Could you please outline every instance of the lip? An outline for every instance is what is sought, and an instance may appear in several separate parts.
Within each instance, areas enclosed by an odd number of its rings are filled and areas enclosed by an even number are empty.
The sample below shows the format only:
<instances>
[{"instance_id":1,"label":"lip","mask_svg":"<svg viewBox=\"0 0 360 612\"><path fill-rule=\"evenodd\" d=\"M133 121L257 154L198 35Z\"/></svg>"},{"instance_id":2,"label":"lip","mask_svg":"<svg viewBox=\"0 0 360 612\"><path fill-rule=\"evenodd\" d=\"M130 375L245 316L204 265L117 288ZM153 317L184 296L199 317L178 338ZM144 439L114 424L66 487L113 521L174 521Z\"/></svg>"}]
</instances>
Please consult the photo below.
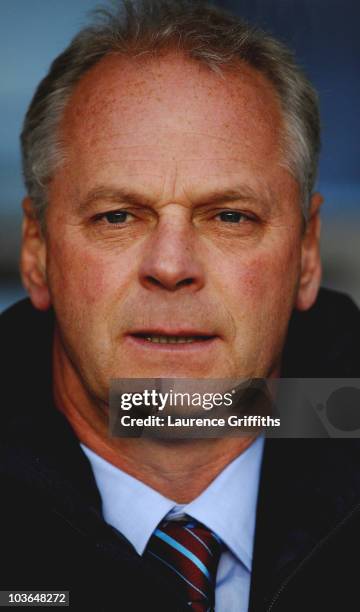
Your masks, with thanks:
<instances>
[{"instance_id":1,"label":"lip","mask_svg":"<svg viewBox=\"0 0 360 612\"><path fill-rule=\"evenodd\" d=\"M130 330L127 335L132 336L148 336L152 335L167 336L191 337L189 336L200 337L205 337L214 338L218 336L209 330L201 330L193 328L185 327L172 327L172 328L156 326L151 328Z\"/></svg>"},{"instance_id":2,"label":"lip","mask_svg":"<svg viewBox=\"0 0 360 612\"><path fill-rule=\"evenodd\" d=\"M210 348L220 337L209 332L190 329L176 329L152 328L144 330L138 330L131 332L126 335L126 340L131 346L150 351L175 352L195 352ZM181 343L177 344L165 343L157 343L149 342L145 337L150 335L161 336L196 337L200 338L193 343Z\"/></svg>"}]
</instances>

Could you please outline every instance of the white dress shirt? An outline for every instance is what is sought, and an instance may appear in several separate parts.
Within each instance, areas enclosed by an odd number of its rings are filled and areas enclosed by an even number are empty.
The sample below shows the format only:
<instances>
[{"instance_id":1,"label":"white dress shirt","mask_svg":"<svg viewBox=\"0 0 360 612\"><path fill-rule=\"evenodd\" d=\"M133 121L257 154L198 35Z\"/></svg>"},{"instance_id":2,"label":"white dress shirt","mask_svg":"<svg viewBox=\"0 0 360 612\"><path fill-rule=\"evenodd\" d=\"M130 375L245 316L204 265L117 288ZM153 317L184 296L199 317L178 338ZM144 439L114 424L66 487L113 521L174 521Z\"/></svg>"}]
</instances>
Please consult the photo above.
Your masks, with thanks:
<instances>
[{"instance_id":1,"label":"white dress shirt","mask_svg":"<svg viewBox=\"0 0 360 612\"><path fill-rule=\"evenodd\" d=\"M188 504L177 504L143 483L114 466L82 444L82 448L90 462L101 497L104 520L119 531L132 543L138 554L142 555L152 534L160 522L165 518L176 518L184 514L188 515L201 522L218 535L227 547L220 559L216 580L215 604L217 612L247 612L249 599L256 509L260 471L264 441L263 437L259 437L242 454L230 463L198 497Z\"/></svg>"}]
</instances>

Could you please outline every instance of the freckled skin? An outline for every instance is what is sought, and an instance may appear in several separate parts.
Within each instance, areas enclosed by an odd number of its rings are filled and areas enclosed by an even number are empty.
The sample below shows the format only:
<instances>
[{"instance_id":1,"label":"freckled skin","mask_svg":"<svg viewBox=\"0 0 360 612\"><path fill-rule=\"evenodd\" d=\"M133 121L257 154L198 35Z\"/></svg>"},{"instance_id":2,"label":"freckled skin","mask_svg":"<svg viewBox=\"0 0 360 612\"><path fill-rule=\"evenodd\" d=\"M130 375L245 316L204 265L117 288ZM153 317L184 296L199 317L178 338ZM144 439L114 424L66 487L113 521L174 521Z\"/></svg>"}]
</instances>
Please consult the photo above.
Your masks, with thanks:
<instances>
[{"instance_id":1,"label":"freckled skin","mask_svg":"<svg viewBox=\"0 0 360 612\"><path fill-rule=\"evenodd\" d=\"M278 376L283 345L292 308L309 308L316 298L320 277L317 222L318 201L313 200L313 217L304 235L297 183L284 166L280 148L282 121L278 100L268 80L245 64L235 75L225 71L223 78L192 61L171 53L161 58L129 60L113 56L102 60L81 79L67 106L59 132L65 147L65 161L49 182L46 239L35 241L35 223L29 214L24 235L22 267L24 281L36 308L54 307L57 321L54 346L54 390L57 406L65 412L79 438L105 458L177 501L194 498L231 459L247 446L252 439L242 439L194 442L186 454L166 445L165 454L151 441L109 440L107 435L106 410L110 378L133 377L233 378ZM129 330L169 325L197 329L217 337L209 349L184 352L143 349L129 342ZM104 194L83 207L90 193L100 188L110 190L123 188L140 193L152 203L131 206ZM238 189L243 195L238 201L207 203L210 193ZM104 214L116 210L129 212L124 222L114 226ZM219 213L229 210L242 214L236 223L225 222Z\"/></svg>"},{"instance_id":2,"label":"freckled skin","mask_svg":"<svg viewBox=\"0 0 360 612\"><path fill-rule=\"evenodd\" d=\"M66 111L62 126L62 137L66 144L66 162L55 175L50 187L50 203L47 216L47 276L64 344L89 389L104 400L110 378L124 376L188 376L211 377L270 375L277 370L287 324L294 302L300 269L301 225L297 184L280 164L279 138L282 123L278 104L271 87L262 76L246 67L236 78L226 73L224 80L196 64L173 56L157 61L136 64L115 58L105 59L82 79ZM214 329L222 337L218 346L206 355L159 357L140 356L124 348L123 336L127 325L165 323L169 320ZM118 229L104 224L91 227L89 215L117 207L101 201L91 213L79 215L76 206L89 190L97 184L116 186L121 183L141 190L155 198L154 217ZM236 206L259 214L260 222L236 227L198 219L194 204L199 189L202 193L223 185L249 185L262 197L271 188L275 194L272 209L263 214L251 203ZM186 277L193 278L193 284L173 290L173 284ZM149 286L143 279L149 275L159 279L159 287Z\"/></svg>"},{"instance_id":3,"label":"freckled skin","mask_svg":"<svg viewBox=\"0 0 360 612\"><path fill-rule=\"evenodd\" d=\"M194 376L202 377L269 376L278 372L287 323L296 300L301 277L303 239L298 185L281 163L280 141L282 122L279 104L271 86L263 76L245 65L235 75L225 71L224 79L193 62L172 54L156 60L127 60L115 56L104 59L81 79L66 109L60 130L67 157L50 182L46 242L46 282L57 317L60 341L58 348L74 366L81 385L99 399L106 400L110 377ZM207 354L156 356L142 355L123 344L127 328L139 324L166 324L170 322L212 330L221 338ZM99 201L91 210L79 212L78 206L90 190L98 186L135 188L153 199L152 207L131 212L136 220L117 228L104 221L94 223L94 215L118 208L118 203ZM259 199L222 207L254 214L256 221L228 225L214 220L217 211L198 212L197 199L213 189L249 186ZM149 284L148 277L156 278L158 285ZM183 278L191 278L191 284L181 285Z\"/></svg>"}]
</instances>

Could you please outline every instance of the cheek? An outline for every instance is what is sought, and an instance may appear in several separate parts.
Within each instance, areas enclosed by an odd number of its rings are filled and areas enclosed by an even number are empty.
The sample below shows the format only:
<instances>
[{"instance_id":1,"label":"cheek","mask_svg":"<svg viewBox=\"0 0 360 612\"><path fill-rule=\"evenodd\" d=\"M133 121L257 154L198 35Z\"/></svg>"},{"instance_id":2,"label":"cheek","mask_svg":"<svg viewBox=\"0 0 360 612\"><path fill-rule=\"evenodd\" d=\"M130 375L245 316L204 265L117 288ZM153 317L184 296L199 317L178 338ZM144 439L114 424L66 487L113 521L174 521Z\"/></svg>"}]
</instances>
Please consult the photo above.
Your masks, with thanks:
<instances>
[{"instance_id":1,"label":"cheek","mask_svg":"<svg viewBox=\"0 0 360 612\"><path fill-rule=\"evenodd\" d=\"M277 304L280 310L288 309L294 302L300 267L300 259L297 251L288 244L281 248L265 249L260 250L255 253L234 257L229 265L225 274L223 269L223 276L226 280L230 300L234 299L234 304L239 311L239 315L246 310L253 312L267 312L271 309L276 316L274 309Z\"/></svg>"},{"instance_id":2,"label":"cheek","mask_svg":"<svg viewBox=\"0 0 360 612\"><path fill-rule=\"evenodd\" d=\"M96 307L98 309L110 299L111 295L116 294L122 282L121 275L121 268L116 261L111 261L103 254L91 252L87 247L82 247L78 244L71 244L59 241L53 244L49 254L48 275L50 290L55 308L60 305L64 308L74 311L87 310L88 314Z\"/></svg>"}]
</instances>

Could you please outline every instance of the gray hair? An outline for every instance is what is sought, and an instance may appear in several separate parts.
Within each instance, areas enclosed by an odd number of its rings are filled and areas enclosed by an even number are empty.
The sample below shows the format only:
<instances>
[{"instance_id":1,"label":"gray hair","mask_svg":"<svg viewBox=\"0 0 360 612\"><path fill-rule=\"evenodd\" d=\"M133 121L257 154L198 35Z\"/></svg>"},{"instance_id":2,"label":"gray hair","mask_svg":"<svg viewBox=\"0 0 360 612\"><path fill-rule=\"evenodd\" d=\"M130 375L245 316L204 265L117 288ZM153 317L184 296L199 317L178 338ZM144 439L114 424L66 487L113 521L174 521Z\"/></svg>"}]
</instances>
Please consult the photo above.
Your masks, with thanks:
<instances>
[{"instance_id":1,"label":"gray hair","mask_svg":"<svg viewBox=\"0 0 360 612\"><path fill-rule=\"evenodd\" d=\"M282 44L266 33L219 9L196 0L123 0L120 5L112 10L97 9L93 23L80 31L65 50L54 60L47 75L39 84L26 115L21 136L24 179L28 193L33 202L35 213L43 225L47 200L46 186L55 170L64 159L59 132L59 126L63 112L77 83L86 72L104 57L114 53L129 57L134 57L145 54L154 56L159 52L176 48L182 51L184 55L204 64L210 69L221 74L224 66L236 71L242 61L263 73L273 85L281 104L284 125L282 137L283 162L298 182L300 187L302 208L305 219L308 215L308 204L315 183L320 145L320 126L317 94L295 61L291 52Z\"/></svg>"}]
</instances>

